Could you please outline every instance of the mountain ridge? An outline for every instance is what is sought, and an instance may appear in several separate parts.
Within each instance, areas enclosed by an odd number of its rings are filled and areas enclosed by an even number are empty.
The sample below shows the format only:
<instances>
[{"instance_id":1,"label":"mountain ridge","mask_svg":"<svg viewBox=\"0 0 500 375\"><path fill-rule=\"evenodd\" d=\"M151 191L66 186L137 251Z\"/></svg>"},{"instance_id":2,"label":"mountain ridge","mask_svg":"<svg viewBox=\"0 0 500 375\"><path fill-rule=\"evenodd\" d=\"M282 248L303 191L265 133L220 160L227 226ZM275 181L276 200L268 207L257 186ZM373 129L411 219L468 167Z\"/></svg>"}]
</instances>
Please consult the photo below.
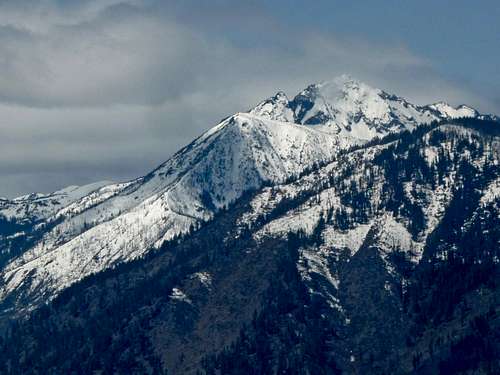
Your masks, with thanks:
<instances>
[{"instance_id":1,"label":"mountain ridge","mask_svg":"<svg viewBox=\"0 0 500 375\"><path fill-rule=\"evenodd\" d=\"M272 97L260 103L249 111L261 116L300 124L318 126L325 132L341 133L345 135L352 134L356 137L366 141L376 136L382 136L391 132L409 129L420 124L436 120L451 119L461 117L477 117L481 115L474 109L465 105L461 105L455 108L444 102L439 102L427 105L414 105L403 98L369 86L347 75L343 75L333 80L310 85L296 95L293 99L289 100L285 93L280 91Z\"/></svg>"},{"instance_id":2,"label":"mountain ridge","mask_svg":"<svg viewBox=\"0 0 500 375\"><path fill-rule=\"evenodd\" d=\"M499 124L478 119L458 119L425 125L338 153L335 160L311 167L299 176L249 192L184 238L169 242L144 257L88 277L70 287L11 331L0 351L2 360L21 374L33 362L46 371L94 371L147 373L214 374L305 372L322 374L387 373L495 373L500 346L494 335L500 327L498 268L500 193L498 189L500 151ZM26 353L25 357L16 356L16 349ZM68 346L76 349L67 354Z\"/></svg>"},{"instance_id":3,"label":"mountain ridge","mask_svg":"<svg viewBox=\"0 0 500 375\"><path fill-rule=\"evenodd\" d=\"M142 256L152 248L159 248L163 242L182 235L212 219L219 210L232 204L248 190L259 189L266 184L279 184L315 165L334 160L340 151L374 138L405 130L410 130L428 121L449 119L449 113L437 115L426 107L413 106L399 98L346 77L342 77L329 83L312 85L300 92L291 102L282 91L245 113L238 113L224 120L175 154L167 161L145 176L128 182L103 186L69 203L33 226L32 230L9 234L22 244L13 256L6 255L6 264L2 271L1 299L8 299L11 294L23 296L34 304L23 307L29 309L53 297L73 283L88 275ZM407 115L406 108L420 115L419 119ZM12 239L6 236L5 243L13 243ZM314 119L322 119L322 123L310 122ZM23 239L29 245L22 247ZM360 126L362 131L352 131Z\"/></svg>"}]
</instances>

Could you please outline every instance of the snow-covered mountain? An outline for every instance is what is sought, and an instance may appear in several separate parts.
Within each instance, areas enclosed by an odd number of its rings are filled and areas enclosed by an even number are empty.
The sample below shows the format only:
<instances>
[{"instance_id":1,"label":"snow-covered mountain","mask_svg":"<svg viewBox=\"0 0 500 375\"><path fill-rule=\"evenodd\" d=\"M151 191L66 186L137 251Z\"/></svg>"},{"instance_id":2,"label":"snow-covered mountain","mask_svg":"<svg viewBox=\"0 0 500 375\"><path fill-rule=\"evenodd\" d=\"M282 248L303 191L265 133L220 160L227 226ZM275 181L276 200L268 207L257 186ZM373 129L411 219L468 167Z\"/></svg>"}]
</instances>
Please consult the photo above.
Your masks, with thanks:
<instances>
[{"instance_id":1,"label":"snow-covered mountain","mask_svg":"<svg viewBox=\"0 0 500 375\"><path fill-rule=\"evenodd\" d=\"M251 113L276 120L314 126L318 130L356 139L367 140L405 129L410 130L416 126L436 120L449 119L461 117L476 117L480 114L475 110L464 105L455 108L443 102L422 106L412 104L403 98L385 92L353 79L345 74L331 81L311 85L289 101L284 93L280 92L273 97L259 104Z\"/></svg>"},{"instance_id":2,"label":"snow-covered mountain","mask_svg":"<svg viewBox=\"0 0 500 375\"><path fill-rule=\"evenodd\" d=\"M43 373L96 372L122 373L229 374L254 373L367 374L498 373L499 343L500 209L500 122L469 118L442 121L338 152L330 161L322 162L283 182L270 183L238 198L227 210L223 210L198 229L176 241L170 241L145 257L122 264L74 284L24 320L10 326L0 345L0 361L15 373L29 373L34 362ZM37 291L23 293L23 284L11 291L1 307L13 306L14 310L2 312L12 318L23 303L32 303ZM270 126L291 130L285 122L269 122ZM37 279L40 271L32 269L26 279ZM55 292L39 282L38 288L48 294Z\"/></svg>"},{"instance_id":3,"label":"snow-covered mountain","mask_svg":"<svg viewBox=\"0 0 500 375\"><path fill-rule=\"evenodd\" d=\"M284 182L314 165L333 161L341 151L392 132L411 129L423 123L462 116L479 116L476 111L465 106L454 108L442 103L426 106L414 105L399 97L391 95L345 76L329 82L311 85L290 101L282 91L247 112L235 114L209 130L151 173L132 181L117 184L99 183L80 188L71 188L48 195L32 195L0 202L0 215L21 222L29 219L34 225L29 231L9 235L26 239L24 249L22 241L16 242L22 251L18 250L2 271L0 300L16 295L34 303L49 299L68 286L88 275L141 256L166 241L187 232L212 219L216 213L232 204L247 191L258 189L267 183L275 184Z\"/></svg>"},{"instance_id":4,"label":"snow-covered mountain","mask_svg":"<svg viewBox=\"0 0 500 375\"><path fill-rule=\"evenodd\" d=\"M342 139L320 133L306 127L293 124L282 124L250 114L237 114L225 120L196 140L154 171L142 178L126 183L105 186L60 209L35 226L35 230L50 227L36 244L6 266L3 273L4 280L3 297L24 285L29 290L35 290L40 298L46 290L50 293L59 290L89 274L97 272L118 262L133 259L160 245L164 241L186 232L203 222L211 219L216 212L232 203L246 191L260 187L263 183L282 181L315 163L332 159L338 150L346 147L347 143Z\"/></svg>"},{"instance_id":5,"label":"snow-covered mountain","mask_svg":"<svg viewBox=\"0 0 500 375\"><path fill-rule=\"evenodd\" d=\"M6 219L24 222L29 221L33 222L45 219L56 213L61 209L103 187L113 183L110 181L102 181L82 186L69 186L63 189L48 194L38 193L34 193L21 196L12 199L0 198L0 215Z\"/></svg>"},{"instance_id":6,"label":"snow-covered mountain","mask_svg":"<svg viewBox=\"0 0 500 375\"><path fill-rule=\"evenodd\" d=\"M0 340L0 361L9 373L31 373L34 362L42 373L118 373L235 374L248 373L389 374L466 373L478 368L480 373L497 373L500 344L497 333L499 328L500 224L500 123L494 117L481 115L465 105L455 108L440 102L422 107L343 76L331 82L311 85L291 100L281 91L247 112L230 116L189 144L148 175L123 183L104 183L2 201L0 223L1 276L0 283L0 333L7 332ZM8 322L21 316L16 325Z\"/></svg>"}]
</instances>

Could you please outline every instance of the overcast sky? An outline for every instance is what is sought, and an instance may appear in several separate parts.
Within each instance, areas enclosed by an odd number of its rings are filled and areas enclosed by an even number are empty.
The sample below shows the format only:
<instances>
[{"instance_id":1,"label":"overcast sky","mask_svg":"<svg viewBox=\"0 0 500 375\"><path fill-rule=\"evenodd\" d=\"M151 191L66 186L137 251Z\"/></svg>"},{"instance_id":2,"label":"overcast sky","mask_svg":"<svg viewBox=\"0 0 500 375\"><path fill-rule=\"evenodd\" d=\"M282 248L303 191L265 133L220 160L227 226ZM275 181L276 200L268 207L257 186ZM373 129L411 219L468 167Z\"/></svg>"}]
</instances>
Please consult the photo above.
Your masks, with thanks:
<instances>
[{"instance_id":1,"label":"overcast sky","mask_svg":"<svg viewBox=\"0 0 500 375\"><path fill-rule=\"evenodd\" d=\"M500 2L496 0L475 2L462 0L376 1L291 0L243 1L210 0L151 1L89 0L30 0L0 1L0 196L11 197L33 191L51 191L67 185L87 183L98 180L124 180L145 174L203 131L234 112L246 110L281 89L291 97L310 83L330 79L345 72L372 85L403 96L419 104L442 100L455 104L467 103L484 112L500 113Z\"/></svg>"}]
</instances>

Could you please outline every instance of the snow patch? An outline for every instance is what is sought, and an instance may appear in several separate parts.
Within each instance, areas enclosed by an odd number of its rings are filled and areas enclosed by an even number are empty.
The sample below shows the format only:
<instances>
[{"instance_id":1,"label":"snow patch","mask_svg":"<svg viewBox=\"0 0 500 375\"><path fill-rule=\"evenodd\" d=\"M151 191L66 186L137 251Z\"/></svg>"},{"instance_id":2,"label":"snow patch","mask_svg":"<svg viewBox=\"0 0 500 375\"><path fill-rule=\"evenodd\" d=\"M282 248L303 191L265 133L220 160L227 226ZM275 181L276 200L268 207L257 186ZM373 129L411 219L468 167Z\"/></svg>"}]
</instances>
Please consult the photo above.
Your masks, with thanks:
<instances>
[{"instance_id":1,"label":"snow patch","mask_svg":"<svg viewBox=\"0 0 500 375\"><path fill-rule=\"evenodd\" d=\"M191 304L192 302L183 291L178 288L173 288L171 293L170 296L171 299L184 302Z\"/></svg>"}]
</instances>

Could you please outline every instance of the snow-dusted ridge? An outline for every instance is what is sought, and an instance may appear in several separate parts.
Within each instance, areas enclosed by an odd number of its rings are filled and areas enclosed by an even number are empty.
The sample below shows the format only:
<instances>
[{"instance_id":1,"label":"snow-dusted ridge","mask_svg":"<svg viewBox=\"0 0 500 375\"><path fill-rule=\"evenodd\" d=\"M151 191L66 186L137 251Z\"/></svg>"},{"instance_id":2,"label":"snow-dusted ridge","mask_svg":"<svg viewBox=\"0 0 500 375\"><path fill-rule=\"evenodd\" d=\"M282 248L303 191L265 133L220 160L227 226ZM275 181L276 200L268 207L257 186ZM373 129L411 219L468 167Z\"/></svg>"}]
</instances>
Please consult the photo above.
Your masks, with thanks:
<instances>
[{"instance_id":1,"label":"snow-dusted ridge","mask_svg":"<svg viewBox=\"0 0 500 375\"><path fill-rule=\"evenodd\" d=\"M479 113L473 108L463 105L455 108L443 102L422 106L412 104L403 98L372 87L356 80L347 75L343 75L333 80L310 85L290 101L283 92L278 92L275 96L262 102L249 112L271 119L313 126L317 129L322 131L363 140L369 140L376 136L381 136L406 129L412 129L420 124L429 123L435 120L451 119L461 117L478 117Z\"/></svg>"},{"instance_id":2,"label":"snow-dusted ridge","mask_svg":"<svg viewBox=\"0 0 500 375\"><path fill-rule=\"evenodd\" d=\"M435 120L471 115L476 116L477 112L443 105L417 106L409 103L405 100L344 76L333 81L309 86L290 101L282 91L261 103L247 113L238 113L226 119L200 136L146 176L129 182L116 184L102 183L66 191L67 197L42 209L33 205L44 197L31 195L12 200L0 201L0 215L18 219L33 218L44 223L55 223L35 245L9 263L1 273L0 300L19 290L33 300L51 298L63 289L86 276L100 271L117 263L137 258L166 241L213 217L216 212L237 200L245 191L261 187L265 182L278 183L283 182L315 163L334 160L338 151L379 136L407 129ZM23 201L23 210L11 208ZM62 195L58 191L49 197Z\"/></svg>"},{"instance_id":3,"label":"snow-dusted ridge","mask_svg":"<svg viewBox=\"0 0 500 375\"><path fill-rule=\"evenodd\" d=\"M48 194L38 193L34 193L20 196L10 200L5 198L0 198L0 215L10 220L15 219L23 221L28 220L35 221L45 219L53 215L59 210L91 194L112 183L111 181L101 181L82 186L69 186L60 190Z\"/></svg>"},{"instance_id":4,"label":"snow-dusted ridge","mask_svg":"<svg viewBox=\"0 0 500 375\"><path fill-rule=\"evenodd\" d=\"M60 211L60 215L64 214L64 219L42 237L41 241L7 266L3 273L5 285L2 294L6 295L27 283L26 275L31 274L27 288L50 293L61 289L89 274L97 272L115 263L136 258L170 238L186 231L198 222L208 220L221 208L229 205L248 189L257 188L267 181L283 181L294 173L298 174L305 167L315 162L333 158L338 149L346 146L340 138L318 132L306 127L259 118L251 114L236 114L209 131L146 177L122 186L112 185L103 188L96 194L88 196ZM110 196L101 199L110 190Z\"/></svg>"}]
</instances>

